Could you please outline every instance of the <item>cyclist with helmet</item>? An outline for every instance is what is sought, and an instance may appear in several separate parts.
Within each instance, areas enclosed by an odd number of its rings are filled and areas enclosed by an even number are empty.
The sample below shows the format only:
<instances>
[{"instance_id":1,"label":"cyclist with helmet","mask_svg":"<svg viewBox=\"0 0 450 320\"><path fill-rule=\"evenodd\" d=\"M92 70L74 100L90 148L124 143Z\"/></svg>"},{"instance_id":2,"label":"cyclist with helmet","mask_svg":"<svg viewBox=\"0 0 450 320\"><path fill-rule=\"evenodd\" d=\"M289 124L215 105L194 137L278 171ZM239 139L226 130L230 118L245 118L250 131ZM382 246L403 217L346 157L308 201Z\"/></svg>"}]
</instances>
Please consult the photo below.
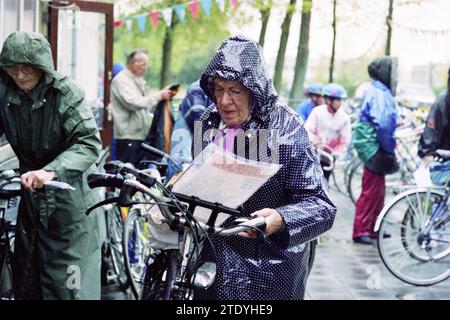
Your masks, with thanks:
<instances>
[{"instance_id":1,"label":"cyclist with helmet","mask_svg":"<svg viewBox=\"0 0 450 320\"><path fill-rule=\"evenodd\" d=\"M319 83L313 83L306 86L305 91L306 95L309 98L302 102L298 105L297 112L304 122L307 120L313 108L322 104L323 104L323 96L322 98L323 85Z\"/></svg>"},{"instance_id":2,"label":"cyclist with helmet","mask_svg":"<svg viewBox=\"0 0 450 320\"><path fill-rule=\"evenodd\" d=\"M351 141L351 122L349 117L344 110L340 108L343 99L347 98L347 92L341 85L334 83L330 83L324 87L323 92L325 100L325 104L319 106L313 109L305 124L305 128L309 134L309 138L316 147L334 156L335 157L344 153L347 149ZM322 157L321 162L322 168L327 167L331 164L327 158ZM332 170L324 170L324 175L328 182Z\"/></svg>"}]
</instances>

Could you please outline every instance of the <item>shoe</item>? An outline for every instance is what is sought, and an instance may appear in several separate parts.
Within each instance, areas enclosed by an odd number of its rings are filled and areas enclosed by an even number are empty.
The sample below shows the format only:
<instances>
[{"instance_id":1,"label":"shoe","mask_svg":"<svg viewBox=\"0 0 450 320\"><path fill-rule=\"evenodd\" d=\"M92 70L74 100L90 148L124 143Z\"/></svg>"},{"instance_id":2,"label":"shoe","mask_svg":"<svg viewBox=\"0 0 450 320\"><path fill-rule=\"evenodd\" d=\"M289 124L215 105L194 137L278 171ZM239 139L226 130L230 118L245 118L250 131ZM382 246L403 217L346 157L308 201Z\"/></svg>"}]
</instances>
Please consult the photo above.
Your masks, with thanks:
<instances>
[{"instance_id":1,"label":"shoe","mask_svg":"<svg viewBox=\"0 0 450 320\"><path fill-rule=\"evenodd\" d=\"M361 236L359 237L353 238L353 242L361 244L372 245L374 243L373 239L368 236Z\"/></svg>"},{"instance_id":2,"label":"shoe","mask_svg":"<svg viewBox=\"0 0 450 320\"><path fill-rule=\"evenodd\" d=\"M386 239L391 238L391 234L390 234L386 232L384 232L383 235L383 239ZM378 234L375 234L370 236L371 239L376 239L374 240L378 239Z\"/></svg>"}]
</instances>

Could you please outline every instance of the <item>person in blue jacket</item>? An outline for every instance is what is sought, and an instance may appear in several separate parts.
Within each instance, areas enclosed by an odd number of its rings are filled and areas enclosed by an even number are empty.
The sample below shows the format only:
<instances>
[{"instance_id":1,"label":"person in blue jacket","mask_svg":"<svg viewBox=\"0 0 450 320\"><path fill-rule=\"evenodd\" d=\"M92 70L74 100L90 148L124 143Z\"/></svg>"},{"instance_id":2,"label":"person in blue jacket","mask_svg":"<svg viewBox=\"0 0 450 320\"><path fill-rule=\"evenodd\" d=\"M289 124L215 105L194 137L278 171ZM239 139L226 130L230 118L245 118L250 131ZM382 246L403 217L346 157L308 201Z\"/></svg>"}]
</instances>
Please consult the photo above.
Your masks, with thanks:
<instances>
[{"instance_id":1,"label":"person in blue jacket","mask_svg":"<svg viewBox=\"0 0 450 320\"><path fill-rule=\"evenodd\" d=\"M397 62L395 58L389 57L375 59L367 68L372 81L363 99L359 118L359 122L368 128L366 135L374 136L365 143L366 148L373 140L374 146L373 151L364 158L364 165L362 181L362 190L359 198L356 203L353 233L354 242L365 244L372 244L377 235L374 231L375 222L384 205L385 191L385 175L398 171L398 165L395 154L396 142L395 132L397 125L397 110L394 98L397 82Z\"/></svg>"},{"instance_id":2,"label":"person in blue jacket","mask_svg":"<svg viewBox=\"0 0 450 320\"><path fill-rule=\"evenodd\" d=\"M212 105L212 100L205 93L200 86L198 79L188 89L185 97L180 104L179 109L179 114L173 128L171 139L170 159L167 171L167 181L179 170L182 163L190 163L192 160L192 153L191 149L194 130L194 122L199 120L207 106Z\"/></svg>"},{"instance_id":3,"label":"person in blue jacket","mask_svg":"<svg viewBox=\"0 0 450 320\"><path fill-rule=\"evenodd\" d=\"M314 107L324 104L323 94L323 90L324 86L319 83L311 83L305 87L305 92L308 98L308 99L300 103L297 108L297 112L305 123Z\"/></svg>"},{"instance_id":4,"label":"person in blue jacket","mask_svg":"<svg viewBox=\"0 0 450 320\"><path fill-rule=\"evenodd\" d=\"M263 242L258 239L255 230L228 237L215 236L203 245L202 258L217 263L217 277L210 288L196 291L194 298L220 300L228 299L241 300L294 300L303 299L308 274L309 242L331 228L336 214L336 209L324 189L320 164L310 145L307 133L299 118L291 108L281 103L266 70L261 47L255 42L242 36L225 39L202 74L199 85L214 103L207 107L201 118L194 126L194 159L210 143L220 144L215 140L224 141L224 149L245 158L280 164L282 168L272 177L242 205L244 217L264 217L267 225ZM224 140L220 139L219 131L225 133ZM224 227L230 222L224 221Z\"/></svg>"}]
</instances>

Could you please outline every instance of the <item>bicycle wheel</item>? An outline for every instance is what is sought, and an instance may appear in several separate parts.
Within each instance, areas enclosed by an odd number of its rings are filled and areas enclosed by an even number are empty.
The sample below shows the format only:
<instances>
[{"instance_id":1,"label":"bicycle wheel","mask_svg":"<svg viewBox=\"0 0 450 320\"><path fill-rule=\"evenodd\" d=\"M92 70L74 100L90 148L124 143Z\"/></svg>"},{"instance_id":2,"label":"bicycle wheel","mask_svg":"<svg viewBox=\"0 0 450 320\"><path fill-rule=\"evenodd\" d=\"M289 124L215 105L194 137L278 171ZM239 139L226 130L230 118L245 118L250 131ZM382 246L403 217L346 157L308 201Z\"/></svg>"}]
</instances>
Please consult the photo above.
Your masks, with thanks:
<instances>
[{"instance_id":1,"label":"bicycle wheel","mask_svg":"<svg viewBox=\"0 0 450 320\"><path fill-rule=\"evenodd\" d=\"M143 283L141 299L144 300L169 300L176 299L173 294L174 282L176 278L177 262L177 258L178 254L177 250L166 250L164 251L160 251L153 255L150 255L148 260Z\"/></svg>"},{"instance_id":2,"label":"bicycle wheel","mask_svg":"<svg viewBox=\"0 0 450 320\"><path fill-rule=\"evenodd\" d=\"M351 201L355 204L361 193L362 187L362 178L363 170L364 166L362 161L359 161L359 162L355 164L351 170L348 180L347 188Z\"/></svg>"},{"instance_id":3,"label":"bicycle wheel","mask_svg":"<svg viewBox=\"0 0 450 320\"><path fill-rule=\"evenodd\" d=\"M345 167L343 163L341 162L336 162L336 166L334 170L333 170L331 174L330 181L332 181L333 185L334 188L340 193L346 195L346 191L344 187L345 185L344 181L345 179L345 170L344 172Z\"/></svg>"},{"instance_id":4,"label":"bicycle wheel","mask_svg":"<svg viewBox=\"0 0 450 320\"><path fill-rule=\"evenodd\" d=\"M114 273L117 275L117 280L121 288L125 291L129 286L129 281L124 262L124 251L122 246L123 244L122 237L123 239L123 232L124 226L121 209L118 205L114 205L112 211L109 216L109 242L111 258Z\"/></svg>"},{"instance_id":5,"label":"bicycle wheel","mask_svg":"<svg viewBox=\"0 0 450 320\"><path fill-rule=\"evenodd\" d=\"M422 286L432 285L442 281L450 276L450 223L440 224L432 228L430 234L431 242L424 242L424 229L430 219L432 212L444 198L444 193L434 190L419 189L405 192L393 199L384 210L385 214L380 225L378 240L378 249L383 262L391 273L402 281L415 285Z\"/></svg>"},{"instance_id":6,"label":"bicycle wheel","mask_svg":"<svg viewBox=\"0 0 450 320\"><path fill-rule=\"evenodd\" d=\"M139 208L132 207L129 212L125 222L123 233L123 242L124 262L134 297L138 300L142 295L142 290L148 258L151 249L148 244L149 242L149 231L145 217L142 216Z\"/></svg>"},{"instance_id":7,"label":"bicycle wheel","mask_svg":"<svg viewBox=\"0 0 450 320\"><path fill-rule=\"evenodd\" d=\"M308 277L311 272L313 267L315 256L316 249L317 245L317 239L315 239L310 242L310 254L308 258Z\"/></svg>"},{"instance_id":8,"label":"bicycle wheel","mask_svg":"<svg viewBox=\"0 0 450 320\"><path fill-rule=\"evenodd\" d=\"M12 283L13 279L11 265L11 253L8 249L8 247L5 243L6 239L2 239L0 242L0 300L12 300L14 296L13 291Z\"/></svg>"}]
</instances>

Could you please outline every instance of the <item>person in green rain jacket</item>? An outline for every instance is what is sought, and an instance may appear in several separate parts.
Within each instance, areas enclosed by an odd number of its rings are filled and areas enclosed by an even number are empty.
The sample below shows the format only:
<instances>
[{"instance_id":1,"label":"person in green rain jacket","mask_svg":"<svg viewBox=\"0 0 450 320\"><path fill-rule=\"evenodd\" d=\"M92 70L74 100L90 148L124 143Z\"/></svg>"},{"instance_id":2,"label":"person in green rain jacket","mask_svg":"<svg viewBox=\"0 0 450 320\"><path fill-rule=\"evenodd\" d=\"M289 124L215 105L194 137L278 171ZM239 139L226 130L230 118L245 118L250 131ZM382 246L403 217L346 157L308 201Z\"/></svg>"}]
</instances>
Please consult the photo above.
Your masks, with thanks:
<instances>
[{"instance_id":1,"label":"person in green rain jacket","mask_svg":"<svg viewBox=\"0 0 450 320\"><path fill-rule=\"evenodd\" d=\"M0 135L4 133L19 160L22 189L21 201L18 214L13 265L14 294L16 299L100 299L100 270L101 258L97 219L95 215L85 216L85 210L97 200L95 194L88 188L86 176L95 169L94 164L100 152L101 142L92 112L86 102L82 89L71 79L58 73L54 69L50 46L44 36L36 33L15 32L5 40L0 55ZM75 190L55 189L43 184L50 179L69 183Z\"/></svg>"}]
</instances>

